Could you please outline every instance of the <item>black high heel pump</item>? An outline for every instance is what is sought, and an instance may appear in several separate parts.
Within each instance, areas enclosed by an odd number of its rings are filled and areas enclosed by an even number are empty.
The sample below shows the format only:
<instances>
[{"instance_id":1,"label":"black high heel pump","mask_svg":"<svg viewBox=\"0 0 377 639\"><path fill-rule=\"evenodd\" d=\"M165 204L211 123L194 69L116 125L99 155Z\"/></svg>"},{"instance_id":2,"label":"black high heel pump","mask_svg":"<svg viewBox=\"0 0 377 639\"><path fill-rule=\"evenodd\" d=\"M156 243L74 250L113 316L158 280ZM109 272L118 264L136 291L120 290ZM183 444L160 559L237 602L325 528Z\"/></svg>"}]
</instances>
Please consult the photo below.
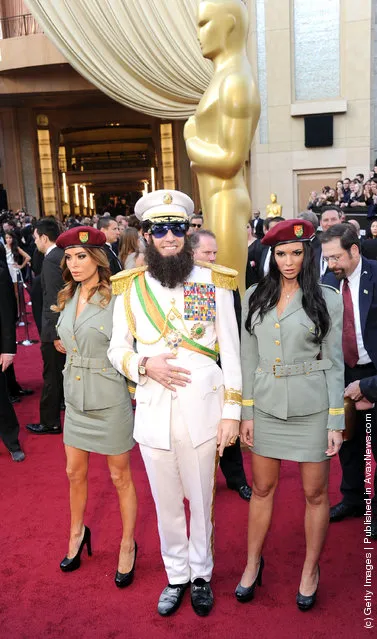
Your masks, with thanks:
<instances>
[{"instance_id":1,"label":"black high heel pump","mask_svg":"<svg viewBox=\"0 0 377 639\"><path fill-rule=\"evenodd\" d=\"M91 541L91 532L89 528L85 526L84 535L79 548L77 554L72 558L65 557L60 564L60 567L63 572L71 572L78 569L80 566L81 561L80 557L83 549L86 544L87 548L88 556L92 556Z\"/></svg>"},{"instance_id":2,"label":"black high heel pump","mask_svg":"<svg viewBox=\"0 0 377 639\"><path fill-rule=\"evenodd\" d=\"M317 586L315 590L312 595L307 596L303 595L298 591L296 598L296 603L298 608L302 611L307 611L311 609L314 605L316 601L316 598L319 584L320 574L320 568L318 564L318 579Z\"/></svg>"},{"instance_id":3,"label":"black high heel pump","mask_svg":"<svg viewBox=\"0 0 377 639\"><path fill-rule=\"evenodd\" d=\"M253 583L250 587L243 587L240 582L235 589L235 596L239 602L244 603L248 602L252 600L254 596L254 593L257 583L260 587L262 584L262 575L264 567L264 560L262 555L260 561L259 567L256 578Z\"/></svg>"},{"instance_id":4,"label":"black high heel pump","mask_svg":"<svg viewBox=\"0 0 377 639\"><path fill-rule=\"evenodd\" d=\"M118 588L123 588L129 586L133 582L137 555L138 547L135 540L134 555L134 559L133 564L131 570L127 573L121 573L118 571L116 571L115 580L114 578L115 583Z\"/></svg>"}]
</instances>

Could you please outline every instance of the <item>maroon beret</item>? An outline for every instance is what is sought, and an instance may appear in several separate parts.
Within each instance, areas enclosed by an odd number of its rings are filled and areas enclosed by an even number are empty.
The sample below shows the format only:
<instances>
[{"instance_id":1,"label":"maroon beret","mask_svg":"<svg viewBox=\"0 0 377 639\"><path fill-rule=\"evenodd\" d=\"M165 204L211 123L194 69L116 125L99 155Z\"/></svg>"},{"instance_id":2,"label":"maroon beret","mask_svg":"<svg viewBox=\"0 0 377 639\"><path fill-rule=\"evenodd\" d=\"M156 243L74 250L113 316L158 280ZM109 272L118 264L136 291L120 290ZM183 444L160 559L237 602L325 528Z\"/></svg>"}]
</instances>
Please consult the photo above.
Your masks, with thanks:
<instances>
[{"instance_id":1,"label":"maroon beret","mask_svg":"<svg viewBox=\"0 0 377 639\"><path fill-rule=\"evenodd\" d=\"M65 249L74 247L101 248L106 242L106 237L103 232L92 227L86 226L79 226L69 229L71 230L66 231L59 236L56 243L59 248Z\"/></svg>"},{"instance_id":2,"label":"maroon beret","mask_svg":"<svg viewBox=\"0 0 377 639\"><path fill-rule=\"evenodd\" d=\"M282 244L301 241L300 242L310 241L315 236L315 231L311 222L303 219L291 219L289 220L281 221L265 234L261 241L262 244L273 247L279 244Z\"/></svg>"}]
</instances>

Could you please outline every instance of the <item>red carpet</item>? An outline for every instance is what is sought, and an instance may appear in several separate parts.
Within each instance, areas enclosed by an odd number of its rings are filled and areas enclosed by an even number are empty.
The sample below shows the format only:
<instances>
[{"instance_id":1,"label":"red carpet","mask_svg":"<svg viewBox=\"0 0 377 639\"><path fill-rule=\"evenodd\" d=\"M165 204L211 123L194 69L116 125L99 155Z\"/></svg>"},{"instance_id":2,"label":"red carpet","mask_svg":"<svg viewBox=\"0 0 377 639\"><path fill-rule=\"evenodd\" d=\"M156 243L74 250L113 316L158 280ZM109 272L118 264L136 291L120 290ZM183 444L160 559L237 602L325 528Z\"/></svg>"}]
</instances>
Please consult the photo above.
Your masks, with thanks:
<instances>
[{"instance_id":1,"label":"red carpet","mask_svg":"<svg viewBox=\"0 0 377 639\"><path fill-rule=\"evenodd\" d=\"M88 559L84 550L81 569L71 574L61 574L59 563L66 553L69 527L68 486L65 474L65 460L61 436L38 436L27 433L24 424L38 420L38 399L41 388L41 358L39 344L29 347L19 347L15 365L18 380L22 386L35 389L35 395L16 405L21 428L20 438L27 457L23 464L13 463L4 446L0 444L1 501L0 636L4 639L78 638L125 639L190 639L194 637L224 639L257 637L282 639L299 637L320 639L330 636L344 639L375 635L375 629L368 634L364 628L364 574L363 527L361 518L331 525L321 564L321 578L317 606L307 614L296 610L295 600L304 553L303 520L304 502L299 480L298 466L292 463L283 463L272 527L265 544L264 555L266 564L261 587L252 603L241 605L234 598L233 591L241 575L245 560L248 504L226 488L223 476L219 473L216 503L215 570L212 582L215 599L215 608L208 618L198 618L192 610L188 592L179 611L172 618L162 619L156 612L157 600L166 580L160 555L154 507L138 448L133 451L133 473L139 501L139 509L136 536L139 548L135 580L130 589L118 590L113 582L121 531L117 501L104 458L96 454L91 457L86 523L92 530L93 557ZM332 462L331 483L331 503L339 499L339 462ZM375 588L373 615L377 622L377 593ZM249 455L245 453L245 467L250 478Z\"/></svg>"}]
</instances>

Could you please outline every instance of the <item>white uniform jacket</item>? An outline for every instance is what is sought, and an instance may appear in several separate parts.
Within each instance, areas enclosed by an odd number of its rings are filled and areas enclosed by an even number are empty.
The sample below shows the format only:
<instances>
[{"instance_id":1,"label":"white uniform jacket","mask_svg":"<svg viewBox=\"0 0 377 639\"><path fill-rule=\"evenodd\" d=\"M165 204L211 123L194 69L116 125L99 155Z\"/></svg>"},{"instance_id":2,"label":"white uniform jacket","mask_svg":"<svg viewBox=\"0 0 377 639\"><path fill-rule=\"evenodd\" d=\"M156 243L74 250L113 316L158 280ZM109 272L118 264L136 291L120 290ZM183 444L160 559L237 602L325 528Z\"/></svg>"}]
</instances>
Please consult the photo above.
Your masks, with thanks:
<instances>
[{"instance_id":1,"label":"white uniform jacket","mask_svg":"<svg viewBox=\"0 0 377 639\"><path fill-rule=\"evenodd\" d=\"M184 387L177 386L175 394L150 378L139 376L138 366L142 358L172 352L163 336L158 339L160 333L152 324L141 303L133 280L128 296L124 293L118 296L115 303L113 319L113 329L108 356L114 367L137 384L135 399L137 403L135 419L134 437L136 441L147 446L168 450L171 446L170 431L171 401L175 397L188 428L192 444L196 447L216 436L220 418L240 419L241 405L241 375L239 338L234 308L232 290L213 285L212 269L195 265L187 281L173 289L164 287L146 271L145 280L158 302L165 315L169 315L173 305L181 315L181 319L175 317L171 322L176 330L188 336L194 325L200 324L201 337L195 337L196 343L213 350L218 346L222 368L209 356L178 346L177 357L170 362L191 371L191 382ZM199 296L200 318L189 317L196 302L195 293L197 284L203 285ZM134 338L127 321L127 315L132 313L136 338L136 353L134 349ZM157 340L154 344L143 343ZM190 287L194 294L190 297ZM206 298L206 291L210 293Z\"/></svg>"}]
</instances>

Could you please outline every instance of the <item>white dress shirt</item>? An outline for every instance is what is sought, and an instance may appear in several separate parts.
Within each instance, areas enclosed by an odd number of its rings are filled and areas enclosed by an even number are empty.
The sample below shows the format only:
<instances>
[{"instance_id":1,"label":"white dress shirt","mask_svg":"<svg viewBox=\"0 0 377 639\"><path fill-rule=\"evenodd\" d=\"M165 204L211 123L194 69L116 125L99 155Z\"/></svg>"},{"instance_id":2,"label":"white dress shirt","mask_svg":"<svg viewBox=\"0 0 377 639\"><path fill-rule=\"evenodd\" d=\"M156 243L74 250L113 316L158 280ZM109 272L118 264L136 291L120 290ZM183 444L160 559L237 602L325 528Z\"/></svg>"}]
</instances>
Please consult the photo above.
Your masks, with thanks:
<instances>
[{"instance_id":1,"label":"white dress shirt","mask_svg":"<svg viewBox=\"0 0 377 639\"><path fill-rule=\"evenodd\" d=\"M271 251L271 247L269 247L267 252L266 257L263 268L264 274L265 275L267 275L269 272L270 267Z\"/></svg>"},{"instance_id":2,"label":"white dress shirt","mask_svg":"<svg viewBox=\"0 0 377 639\"><path fill-rule=\"evenodd\" d=\"M352 274L348 276L349 287L351 292L354 314L355 328L357 343L359 358L357 364L362 365L369 364L371 360L364 346L361 328L359 298L360 281L362 265L361 257L359 262ZM343 291L343 281L342 279L340 291Z\"/></svg>"},{"instance_id":3,"label":"white dress shirt","mask_svg":"<svg viewBox=\"0 0 377 639\"><path fill-rule=\"evenodd\" d=\"M325 274L327 270L328 266L327 262L324 260L323 251L321 251L320 262L320 277L322 278Z\"/></svg>"}]
</instances>

